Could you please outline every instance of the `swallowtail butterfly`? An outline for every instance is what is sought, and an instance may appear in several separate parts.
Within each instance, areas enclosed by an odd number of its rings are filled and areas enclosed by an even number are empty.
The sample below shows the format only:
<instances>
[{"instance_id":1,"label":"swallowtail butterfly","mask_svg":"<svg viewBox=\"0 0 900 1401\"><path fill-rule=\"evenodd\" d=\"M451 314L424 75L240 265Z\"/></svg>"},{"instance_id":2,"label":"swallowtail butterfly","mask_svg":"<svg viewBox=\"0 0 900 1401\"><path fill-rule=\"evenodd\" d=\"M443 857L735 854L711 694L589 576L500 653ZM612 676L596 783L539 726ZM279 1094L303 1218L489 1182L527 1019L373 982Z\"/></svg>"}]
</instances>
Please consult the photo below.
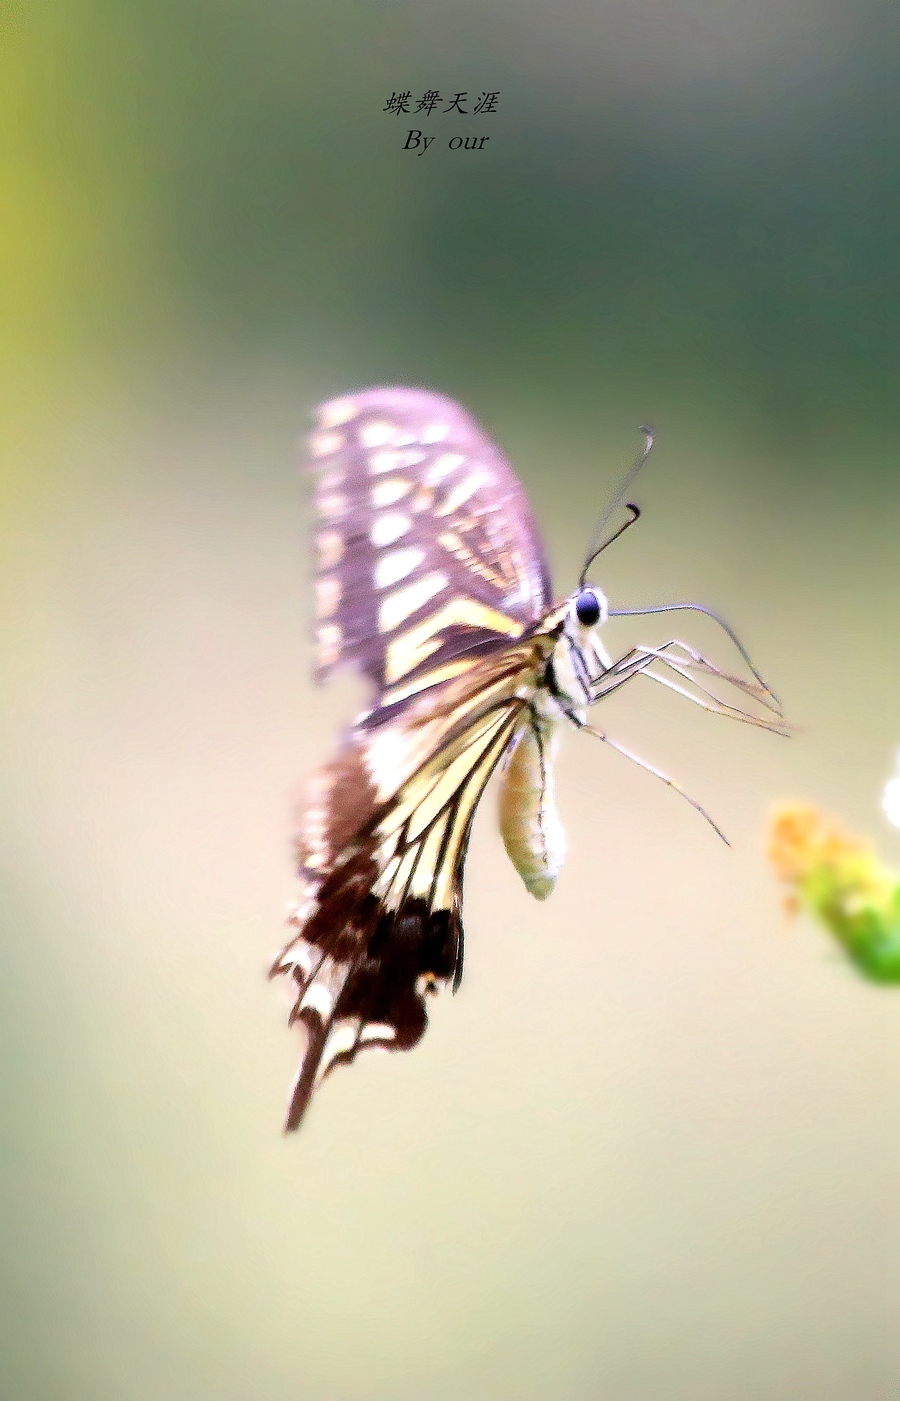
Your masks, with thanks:
<instances>
[{"instance_id":1,"label":"swallowtail butterfly","mask_svg":"<svg viewBox=\"0 0 900 1401\"><path fill-rule=\"evenodd\" d=\"M557 733L568 724L614 743L587 723L587 708L638 676L649 677L712 711L776 730L784 729L779 705L727 623L700 605L663 605L656 609L611 610L601 589L586 582L589 564L640 512L629 503L632 519L589 553L576 590L554 604L546 558L523 489L503 456L461 406L433 393L405 388L376 388L330 401L320 408L309 452L316 475L316 677L323 681L344 664L360 670L371 684L371 706L350 726L334 758L313 777L295 840L303 895L290 919L291 937L271 970L293 980L291 1023L303 1024L305 1043L285 1127L296 1130L321 1079L368 1047L407 1050L419 1042L427 1025L426 998L448 983L459 986L463 959L462 872L474 812L492 772L500 766L500 826L506 849L529 891L540 900L549 895L564 863L565 838L553 798L553 757ZM657 647L636 646L613 660L599 635L611 612L663 612L682 608L705 612L725 629L749 668L748 678L729 675L677 638ZM722 700L709 688L725 682L778 717L767 719ZM620 503L652 440L647 429L647 446L603 518L601 530Z\"/></svg>"}]
</instances>

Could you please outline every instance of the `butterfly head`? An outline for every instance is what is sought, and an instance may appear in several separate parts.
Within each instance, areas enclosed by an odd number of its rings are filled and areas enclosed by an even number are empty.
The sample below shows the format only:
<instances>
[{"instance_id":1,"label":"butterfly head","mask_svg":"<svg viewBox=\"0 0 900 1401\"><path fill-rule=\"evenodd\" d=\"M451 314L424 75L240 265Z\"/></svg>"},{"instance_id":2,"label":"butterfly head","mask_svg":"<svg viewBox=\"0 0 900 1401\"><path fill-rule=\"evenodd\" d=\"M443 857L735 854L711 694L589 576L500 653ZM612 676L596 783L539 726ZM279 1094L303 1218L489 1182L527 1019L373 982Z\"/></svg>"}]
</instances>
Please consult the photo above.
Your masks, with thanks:
<instances>
[{"instance_id":1,"label":"butterfly head","mask_svg":"<svg viewBox=\"0 0 900 1401\"><path fill-rule=\"evenodd\" d=\"M594 686L610 665L610 660L600 637L600 630L609 617L609 606L605 593L596 586L580 582L577 587L550 617L551 631L556 640L552 657L548 668L549 686L554 698L563 702L564 713L570 717L592 703Z\"/></svg>"},{"instance_id":2,"label":"butterfly head","mask_svg":"<svg viewBox=\"0 0 900 1401\"><path fill-rule=\"evenodd\" d=\"M603 625L607 620L609 612L608 602L604 593L598 588L591 586L581 586L571 599L571 611L580 627L588 629Z\"/></svg>"}]
</instances>

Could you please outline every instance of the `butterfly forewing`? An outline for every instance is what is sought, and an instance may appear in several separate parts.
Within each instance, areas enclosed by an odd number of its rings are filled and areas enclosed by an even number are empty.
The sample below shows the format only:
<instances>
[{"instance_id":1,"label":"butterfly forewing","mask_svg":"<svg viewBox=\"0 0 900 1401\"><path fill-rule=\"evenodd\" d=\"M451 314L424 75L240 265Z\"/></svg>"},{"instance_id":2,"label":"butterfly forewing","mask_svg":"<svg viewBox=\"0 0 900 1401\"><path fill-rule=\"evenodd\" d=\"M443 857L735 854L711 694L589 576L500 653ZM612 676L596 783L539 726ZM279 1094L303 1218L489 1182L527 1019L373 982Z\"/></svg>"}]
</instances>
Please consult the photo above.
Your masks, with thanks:
<instances>
[{"instance_id":1,"label":"butterfly forewing","mask_svg":"<svg viewBox=\"0 0 900 1401\"><path fill-rule=\"evenodd\" d=\"M421 390L385 387L333 400L320 408L309 454L317 475L316 675L322 680L345 661L356 665L373 683L379 705L389 706L466 669L485 653L519 636L546 611L550 598L549 576L540 540L522 488L505 459L469 415L449 399Z\"/></svg>"},{"instance_id":2,"label":"butterfly forewing","mask_svg":"<svg viewBox=\"0 0 900 1401\"><path fill-rule=\"evenodd\" d=\"M305 1024L306 1042L288 1116L288 1128L296 1128L316 1087L331 1068L370 1046L404 1050L419 1041L427 1022L425 994L450 981L457 986L462 970L461 880L471 821L485 784L513 739L555 643L543 627L550 596L548 570L524 492L502 455L461 407L440 396L411 389L374 389L328 402L319 410L309 452L316 475L316 675L323 680L345 662L363 671L375 689L375 706L349 730L335 759L315 775L299 820L297 854L304 895L292 920L294 934L272 969L294 981L292 1020Z\"/></svg>"}]
</instances>

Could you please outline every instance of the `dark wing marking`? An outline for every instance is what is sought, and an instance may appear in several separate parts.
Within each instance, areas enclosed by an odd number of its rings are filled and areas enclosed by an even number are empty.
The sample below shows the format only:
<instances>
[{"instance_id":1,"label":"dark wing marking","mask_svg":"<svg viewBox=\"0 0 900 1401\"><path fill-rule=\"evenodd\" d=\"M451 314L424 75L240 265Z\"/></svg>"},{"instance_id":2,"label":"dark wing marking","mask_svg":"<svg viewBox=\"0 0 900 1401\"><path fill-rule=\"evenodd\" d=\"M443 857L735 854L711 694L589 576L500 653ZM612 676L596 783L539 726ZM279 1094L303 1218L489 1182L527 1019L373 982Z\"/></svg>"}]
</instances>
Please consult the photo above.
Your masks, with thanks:
<instances>
[{"instance_id":1,"label":"dark wing marking","mask_svg":"<svg viewBox=\"0 0 900 1401\"><path fill-rule=\"evenodd\" d=\"M520 636L545 613L550 601L549 574L540 541L523 489L505 459L464 409L443 396L409 388L375 388L325 403L318 411L317 429L310 439L310 459L317 472L316 676L324 680L340 663L353 663L372 680L379 703L387 705L467 669L483 654Z\"/></svg>"},{"instance_id":2,"label":"dark wing marking","mask_svg":"<svg viewBox=\"0 0 900 1401\"><path fill-rule=\"evenodd\" d=\"M449 982L457 987L462 973L462 870L474 811L488 778L506 749L553 646L553 635L540 634L477 663L470 672L409 703L402 713L372 731L352 730L336 760L317 774L301 819L297 846L306 898L291 920L296 932L271 970L294 978L297 994L290 1020L306 1025L306 1043L285 1127L297 1128L315 1088L336 1064L351 1061L364 1048L409 1049L419 1041L427 1025L426 994Z\"/></svg>"}]
</instances>

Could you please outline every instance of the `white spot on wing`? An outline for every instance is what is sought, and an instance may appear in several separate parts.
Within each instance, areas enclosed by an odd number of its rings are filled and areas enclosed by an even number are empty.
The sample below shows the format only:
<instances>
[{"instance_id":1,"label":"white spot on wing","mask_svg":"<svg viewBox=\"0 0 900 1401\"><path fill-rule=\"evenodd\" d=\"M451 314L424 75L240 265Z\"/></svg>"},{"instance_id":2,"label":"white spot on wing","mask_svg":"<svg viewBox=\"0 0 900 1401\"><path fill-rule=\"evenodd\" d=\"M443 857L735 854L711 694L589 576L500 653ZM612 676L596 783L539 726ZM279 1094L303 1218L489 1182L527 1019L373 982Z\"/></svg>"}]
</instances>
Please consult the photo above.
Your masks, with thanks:
<instances>
[{"instance_id":1,"label":"white spot on wing","mask_svg":"<svg viewBox=\"0 0 900 1401\"><path fill-rule=\"evenodd\" d=\"M309 1009L317 1012L325 1022L330 1017L334 1004L334 999L322 982L314 981L303 996L300 1006L301 1011Z\"/></svg>"},{"instance_id":2,"label":"white spot on wing","mask_svg":"<svg viewBox=\"0 0 900 1401\"><path fill-rule=\"evenodd\" d=\"M370 530L370 540L376 546L388 546L403 536L411 527L411 520L400 512L386 512L377 518L373 523Z\"/></svg>"},{"instance_id":3,"label":"white spot on wing","mask_svg":"<svg viewBox=\"0 0 900 1401\"><path fill-rule=\"evenodd\" d=\"M321 619L331 617L337 609L341 595L341 583L337 577L330 575L317 580L315 585L316 595L316 616Z\"/></svg>"},{"instance_id":4,"label":"white spot on wing","mask_svg":"<svg viewBox=\"0 0 900 1401\"><path fill-rule=\"evenodd\" d=\"M426 454L422 452L408 449L398 450L385 449L372 454L369 459L369 470L372 475L378 475L386 472L400 469L415 465L422 461Z\"/></svg>"},{"instance_id":5,"label":"white spot on wing","mask_svg":"<svg viewBox=\"0 0 900 1401\"><path fill-rule=\"evenodd\" d=\"M355 417L358 411L355 401L349 398L338 398L323 405L320 410L320 424L323 429L332 429L340 426Z\"/></svg>"},{"instance_id":6,"label":"white spot on wing","mask_svg":"<svg viewBox=\"0 0 900 1401\"><path fill-rule=\"evenodd\" d=\"M329 1035L317 1072L317 1082L323 1078L337 1057L343 1053L350 1051L356 1042L359 1028L359 1018L340 1020Z\"/></svg>"},{"instance_id":7,"label":"white spot on wing","mask_svg":"<svg viewBox=\"0 0 900 1401\"><path fill-rule=\"evenodd\" d=\"M330 854L330 844L327 837L329 817L328 809L323 806L315 806L307 809L302 818L300 828L300 835L305 849L302 864L305 871L312 873L317 873L324 870Z\"/></svg>"},{"instance_id":8,"label":"white spot on wing","mask_svg":"<svg viewBox=\"0 0 900 1401\"><path fill-rule=\"evenodd\" d=\"M448 582L447 575L441 572L435 571L390 595L382 602L379 612L379 630L384 633L392 630L446 587Z\"/></svg>"},{"instance_id":9,"label":"white spot on wing","mask_svg":"<svg viewBox=\"0 0 900 1401\"><path fill-rule=\"evenodd\" d=\"M380 801L394 793L410 764L411 751L408 741L391 726L386 726L374 732L365 749L365 765ZM383 892L396 870L400 858L396 858L393 862L386 865L375 888Z\"/></svg>"},{"instance_id":10,"label":"white spot on wing","mask_svg":"<svg viewBox=\"0 0 900 1401\"><path fill-rule=\"evenodd\" d=\"M441 441L446 438L449 432L449 425L438 422L433 422L425 427L420 434L420 440L424 445Z\"/></svg>"},{"instance_id":11,"label":"white spot on wing","mask_svg":"<svg viewBox=\"0 0 900 1401\"><path fill-rule=\"evenodd\" d=\"M378 420L370 423L363 427L360 434L360 439L364 447L380 447L393 443L397 431L395 425L385 421Z\"/></svg>"},{"instance_id":12,"label":"white spot on wing","mask_svg":"<svg viewBox=\"0 0 900 1401\"><path fill-rule=\"evenodd\" d=\"M457 508L468 500L490 479L486 472L481 471L473 473L455 486L441 505L435 509L434 515L441 517L452 514Z\"/></svg>"},{"instance_id":13,"label":"white spot on wing","mask_svg":"<svg viewBox=\"0 0 900 1401\"><path fill-rule=\"evenodd\" d=\"M298 945L290 951L290 961L287 967L299 968L305 979L309 977L315 966L315 962L322 956L312 944L308 944L302 939Z\"/></svg>"},{"instance_id":14,"label":"white spot on wing","mask_svg":"<svg viewBox=\"0 0 900 1401\"><path fill-rule=\"evenodd\" d=\"M311 455L315 458L327 456L339 450L343 445L344 438L341 434L333 432L319 433L312 438L310 446Z\"/></svg>"},{"instance_id":15,"label":"white spot on wing","mask_svg":"<svg viewBox=\"0 0 900 1401\"><path fill-rule=\"evenodd\" d=\"M372 474L376 475L397 469L400 465L401 454L393 450L385 449L373 453L369 459L369 469Z\"/></svg>"},{"instance_id":16,"label":"white spot on wing","mask_svg":"<svg viewBox=\"0 0 900 1401\"><path fill-rule=\"evenodd\" d=\"M319 566L324 570L330 569L340 561L343 553L343 539L337 531L329 530L320 533L317 538L317 544L319 552Z\"/></svg>"},{"instance_id":17,"label":"white spot on wing","mask_svg":"<svg viewBox=\"0 0 900 1401\"><path fill-rule=\"evenodd\" d=\"M346 502L344 496L340 493L335 492L318 497L316 503L318 511L324 519L334 519L344 514L346 509Z\"/></svg>"},{"instance_id":18,"label":"white spot on wing","mask_svg":"<svg viewBox=\"0 0 900 1401\"><path fill-rule=\"evenodd\" d=\"M394 504L409 492L411 484L408 480L400 478L393 478L376 484L371 491L371 500L373 507L378 508Z\"/></svg>"},{"instance_id":19,"label":"white spot on wing","mask_svg":"<svg viewBox=\"0 0 900 1401\"><path fill-rule=\"evenodd\" d=\"M409 575L425 558L425 551L417 547L409 547L388 553L377 561L374 571L374 582L377 589L387 588Z\"/></svg>"},{"instance_id":20,"label":"white spot on wing","mask_svg":"<svg viewBox=\"0 0 900 1401\"><path fill-rule=\"evenodd\" d=\"M360 1042L365 1043L376 1041L392 1041L396 1039L396 1029L388 1024L370 1023L362 1028L360 1035Z\"/></svg>"},{"instance_id":21,"label":"white spot on wing","mask_svg":"<svg viewBox=\"0 0 900 1401\"><path fill-rule=\"evenodd\" d=\"M323 668L332 665L339 659L343 635L341 627L333 623L321 627L317 630L318 654L318 665Z\"/></svg>"},{"instance_id":22,"label":"white spot on wing","mask_svg":"<svg viewBox=\"0 0 900 1401\"><path fill-rule=\"evenodd\" d=\"M424 480L431 485L439 483L464 462L466 458L460 453L444 453L433 462L424 474Z\"/></svg>"}]
</instances>

